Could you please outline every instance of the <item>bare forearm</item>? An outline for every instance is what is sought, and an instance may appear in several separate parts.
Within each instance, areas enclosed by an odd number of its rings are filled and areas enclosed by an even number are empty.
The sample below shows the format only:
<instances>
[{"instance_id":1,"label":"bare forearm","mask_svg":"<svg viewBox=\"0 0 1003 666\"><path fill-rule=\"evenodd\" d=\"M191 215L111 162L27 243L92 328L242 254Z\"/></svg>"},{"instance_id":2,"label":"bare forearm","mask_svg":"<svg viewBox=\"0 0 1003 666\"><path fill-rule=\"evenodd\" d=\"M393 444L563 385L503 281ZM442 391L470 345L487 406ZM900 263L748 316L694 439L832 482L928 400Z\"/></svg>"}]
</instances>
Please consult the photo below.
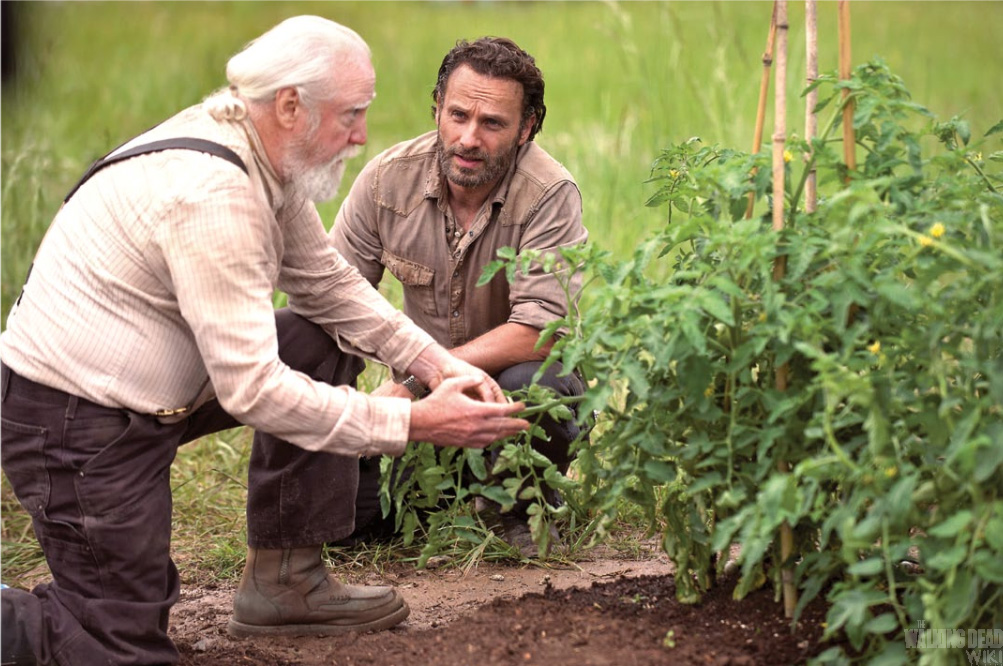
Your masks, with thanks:
<instances>
[{"instance_id":1,"label":"bare forearm","mask_svg":"<svg viewBox=\"0 0 1003 666\"><path fill-rule=\"evenodd\" d=\"M545 359L553 343L549 339L540 349L534 349L541 333L537 328L515 323L505 323L465 344L450 350L453 355L483 370L489 374L494 375L508 367L527 361L541 361Z\"/></svg>"}]
</instances>

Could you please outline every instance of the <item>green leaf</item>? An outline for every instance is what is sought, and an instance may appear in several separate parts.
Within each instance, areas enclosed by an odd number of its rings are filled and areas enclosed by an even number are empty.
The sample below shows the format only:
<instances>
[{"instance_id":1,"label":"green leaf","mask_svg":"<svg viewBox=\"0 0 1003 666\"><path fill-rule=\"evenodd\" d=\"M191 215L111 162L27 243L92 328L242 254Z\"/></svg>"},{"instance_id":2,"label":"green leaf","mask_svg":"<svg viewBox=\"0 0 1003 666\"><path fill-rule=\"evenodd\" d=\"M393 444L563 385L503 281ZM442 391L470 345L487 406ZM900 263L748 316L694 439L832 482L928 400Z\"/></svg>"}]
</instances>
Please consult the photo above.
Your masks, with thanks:
<instances>
[{"instance_id":1,"label":"green leaf","mask_svg":"<svg viewBox=\"0 0 1003 666\"><path fill-rule=\"evenodd\" d=\"M644 470L647 477L656 483L668 483L676 480L677 476L677 469L675 465L661 460L649 460L644 463Z\"/></svg>"},{"instance_id":2,"label":"green leaf","mask_svg":"<svg viewBox=\"0 0 1003 666\"><path fill-rule=\"evenodd\" d=\"M868 577L880 574L884 568L884 562L879 558L870 558L853 563L847 570L852 575Z\"/></svg>"},{"instance_id":3,"label":"green leaf","mask_svg":"<svg viewBox=\"0 0 1003 666\"><path fill-rule=\"evenodd\" d=\"M485 456L483 452L479 449L464 449L464 458L467 466L478 480L483 481L487 478L488 474L486 469Z\"/></svg>"},{"instance_id":4,"label":"green leaf","mask_svg":"<svg viewBox=\"0 0 1003 666\"><path fill-rule=\"evenodd\" d=\"M980 550L975 553L973 557L976 573L986 580L999 584L1003 584L1003 559L998 552L994 553L987 550Z\"/></svg>"},{"instance_id":5,"label":"green leaf","mask_svg":"<svg viewBox=\"0 0 1003 666\"><path fill-rule=\"evenodd\" d=\"M993 514L987 522L984 532L986 541L992 548L998 552L1003 553L1003 502L997 500L993 506Z\"/></svg>"},{"instance_id":6,"label":"green leaf","mask_svg":"<svg viewBox=\"0 0 1003 666\"><path fill-rule=\"evenodd\" d=\"M964 561L967 555L967 550L965 546L960 544L946 548L942 548L933 553L933 555L925 558L928 567L937 571L946 572L956 567Z\"/></svg>"},{"instance_id":7,"label":"green leaf","mask_svg":"<svg viewBox=\"0 0 1003 666\"><path fill-rule=\"evenodd\" d=\"M477 287L483 286L489 283L494 278L496 274L506 266L506 263L502 261L492 261L485 265L481 275L476 282Z\"/></svg>"},{"instance_id":8,"label":"green leaf","mask_svg":"<svg viewBox=\"0 0 1003 666\"><path fill-rule=\"evenodd\" d=\"M944 521L929 529L929 533L933 536L948 539L955 536L970 525L973 517L971 511L967 510L961 510Z\"/></svg>"},{"instance_id":9,"label":"green leaf","mask_svg":"<svg viewBox=\"0 0 1003 666\"><path fill-rule=\"evenodd\" d=\"M771 520L771 524L778 524L785 519L793 526L796 525L800 516L801 499L794 476L787 474L775 474L768 479L758 494L757 502L766 516Z\"/></svg>"},{"instance_id":10,"label":"green leaf","mask_svg":"<svg viewBox=\"0 0 1003 666\"><path fill-rule=\"evenodd\" d=\"M519 500L530 500L539 498L541 495L539 489L533 485L529 485L524 488L519 492L518 497Z\"/></svg>"},{"instance_id":11,"label":"green leaf","mask_svg":"<svg viewBox=\"0 0 1003 666\"><path fill-rule=\"evenodd\" d=\"M887 596L870 586L845 589L835 595L834 602L827 615L828 625L826 634L831 635L837 630L845 626L849 635L858 634L862 631L870 616L869 607L885 602Z\"/></svg>"},{"instance_id":12,"label":"green leaf","mask_svg":"<svg viewBox=\"0 0 1003 666\"><path fill-rule=\"evenodd\" d=\"M727 325L732 326L736 325L730 305L718 294L710 292L703 292L698 301L700 307L711 316Z\"/></svg>"},{"instance_id":13,"label":"green leaf","mask_svg":"<svg viewBox=\"0 0 1003 666\"><path fill-rule=\"evenodd\" d=\"M723 478L721 474L717 472L712 472L696 479L694 483L689 486L686 490L686 494L692 497L707 489L723 484Z\"/></svg>"},{"instance_id":14,"label":"green leaf","mask_svg":"<svg viewBox=\"0 0 1003 666\"><path fill-rule=\"evenodd\" d=\"M947 587L938 601L945 626L952 627L958 627L962 626L964 618L969 615L978 597L977 591L978 581L967 569L961 569L956 574L952 584Z\"/></svg>"},{"instance_id":15,"label":"green leaf","mask_svg":"<svg viewBox=\"0 0 1003 666\"><path fill-rule=\"evenodd\" d=\"M884 643L882 651L867 662L867 666L898 666L909 663L904 641L899 640Z\"/></svg>"},{"instance_id":16,"label":"green leaf","mask_svg":"<svg viewBox=\"0 0 1003 666\"><path fill-rule=\"evenodd\" d=\"M514 496L501 487L497 486L489 486L481 489L481 495L488 499L498 503L504 509L511 507L515 502Z\"/></svg>"},{"instance_id":17,"label":"green leaf","mask_svg":"<svg viewBox=\"0 0 1003 666\"><path fill-rule=\"evenodd\" d=\"M864 628L866 632L876 634L884 634L898 629L898 621L895 615L891 613L883 613L875 617L870 620L865 624Z\"/></svg>"}]
</instances>

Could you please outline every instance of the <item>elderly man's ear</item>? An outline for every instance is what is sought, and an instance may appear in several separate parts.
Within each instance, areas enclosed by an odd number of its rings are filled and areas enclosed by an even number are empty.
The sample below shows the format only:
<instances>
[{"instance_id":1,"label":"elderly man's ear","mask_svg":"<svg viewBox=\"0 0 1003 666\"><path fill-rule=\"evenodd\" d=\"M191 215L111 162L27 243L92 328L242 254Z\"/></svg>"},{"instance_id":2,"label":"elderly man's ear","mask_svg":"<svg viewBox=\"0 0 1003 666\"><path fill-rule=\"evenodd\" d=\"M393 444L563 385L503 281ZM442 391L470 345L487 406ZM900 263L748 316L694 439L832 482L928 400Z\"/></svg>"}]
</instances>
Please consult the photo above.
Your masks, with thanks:
<instances>
[{"instance_id":1,"label":"elderly man's ear","mask_svg":"<svg viewBox=\"0 0 1003 666\"><path fill-rule=\"evenodd\" d=\"M288 130L294 127L301 114L305 112L297 91L294 87L281 88L276 94L275 99L275 109L277 121L281 127Z\"/></svg>"}]
</instances>

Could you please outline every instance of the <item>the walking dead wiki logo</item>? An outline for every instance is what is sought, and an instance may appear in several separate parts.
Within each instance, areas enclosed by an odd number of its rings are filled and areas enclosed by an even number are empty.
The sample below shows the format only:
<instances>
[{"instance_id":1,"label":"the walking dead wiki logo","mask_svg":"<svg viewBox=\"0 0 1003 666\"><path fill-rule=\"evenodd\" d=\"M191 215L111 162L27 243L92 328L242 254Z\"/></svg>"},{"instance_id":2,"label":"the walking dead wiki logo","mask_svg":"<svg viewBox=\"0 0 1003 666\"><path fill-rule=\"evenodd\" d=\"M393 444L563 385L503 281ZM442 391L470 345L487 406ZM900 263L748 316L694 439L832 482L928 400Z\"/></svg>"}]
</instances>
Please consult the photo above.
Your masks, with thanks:
<instances>
[{"instance_id":1,"label":"the walking dead wiki logo","mask_svg":"<svg viewBox=\"0 0 1003 666\"><path fill-rule=\"evenodd\" d=\"M906 631L905 642L907 649L960 649L964 651L970 665L979 666L1003 666L1003 629L998 628L982 629L928 629L925 622L920 621L917 628Z\"/></svg>"}]
</instances>

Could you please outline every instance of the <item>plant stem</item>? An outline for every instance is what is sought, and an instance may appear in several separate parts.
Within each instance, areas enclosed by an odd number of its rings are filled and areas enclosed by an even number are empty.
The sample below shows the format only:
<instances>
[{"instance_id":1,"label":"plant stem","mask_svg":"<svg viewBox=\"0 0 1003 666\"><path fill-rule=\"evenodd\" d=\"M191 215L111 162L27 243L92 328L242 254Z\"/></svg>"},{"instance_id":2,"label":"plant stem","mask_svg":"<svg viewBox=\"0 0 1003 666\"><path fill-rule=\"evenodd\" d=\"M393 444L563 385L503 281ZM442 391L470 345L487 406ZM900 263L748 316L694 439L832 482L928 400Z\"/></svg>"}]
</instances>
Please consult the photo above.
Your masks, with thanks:
<instances>
[{"instance_id":1,"label":"plant stem","mask_svg":"<svg viewBox=\"0 0 1003 666\"><path fill-rule=\"evenodd\" d=\"M889 603L893 608L898 618L901 627L908 627L908 620L896 594L896 586L894 573L891 562L889 547L891 540L888 525L888 518L882 519L882 537L881 546L884 556L885 574L887 579Z\"/></svg>"},{"instance_id":2,"label":"plant stem","mask_svg":"<svg viewBox=\"0 0 1003 666\"><path fill-rule=\"evenodd\" d=\"M800 180L791 197L791 201L787 224L792 226L802 192L806 190L806 185L809 179L815 172L815 165L817 160L817 156L813 150ZM844 100L834 111L832 116L829 121L825 126L826 128L821 137L823 143L829 140L828 137L838 124L839 119L843 106L848 101ZM806 201L806 211L811 212L808 207L808 203Z\"/></svg>"},{"instance_id":3,"label":"plant stem","mask_svg":"<svg viewBox=\"0 0 1003 666\"><path fill-rule=\"evenodd\" d=\"M580 402L584 399L584 396L563 396L541 404L531 406L520 412L518 416L522 418L546 412L555 407L561 405L568 405Z\"/></svg>"},{"instance_id":4,"label":"plant stem","mask_svg":"<svg viewBox=\"0 0 1003 666\"><path fill-rule=\"evenodd\" d=\"M967 157L964 157L965 161L972 166L979 175L985 182L990 191L994 193L998 193L998 190L994 187L992 183L981 168L977 165L974 161Z\"/></svg>"}]
</instances>

